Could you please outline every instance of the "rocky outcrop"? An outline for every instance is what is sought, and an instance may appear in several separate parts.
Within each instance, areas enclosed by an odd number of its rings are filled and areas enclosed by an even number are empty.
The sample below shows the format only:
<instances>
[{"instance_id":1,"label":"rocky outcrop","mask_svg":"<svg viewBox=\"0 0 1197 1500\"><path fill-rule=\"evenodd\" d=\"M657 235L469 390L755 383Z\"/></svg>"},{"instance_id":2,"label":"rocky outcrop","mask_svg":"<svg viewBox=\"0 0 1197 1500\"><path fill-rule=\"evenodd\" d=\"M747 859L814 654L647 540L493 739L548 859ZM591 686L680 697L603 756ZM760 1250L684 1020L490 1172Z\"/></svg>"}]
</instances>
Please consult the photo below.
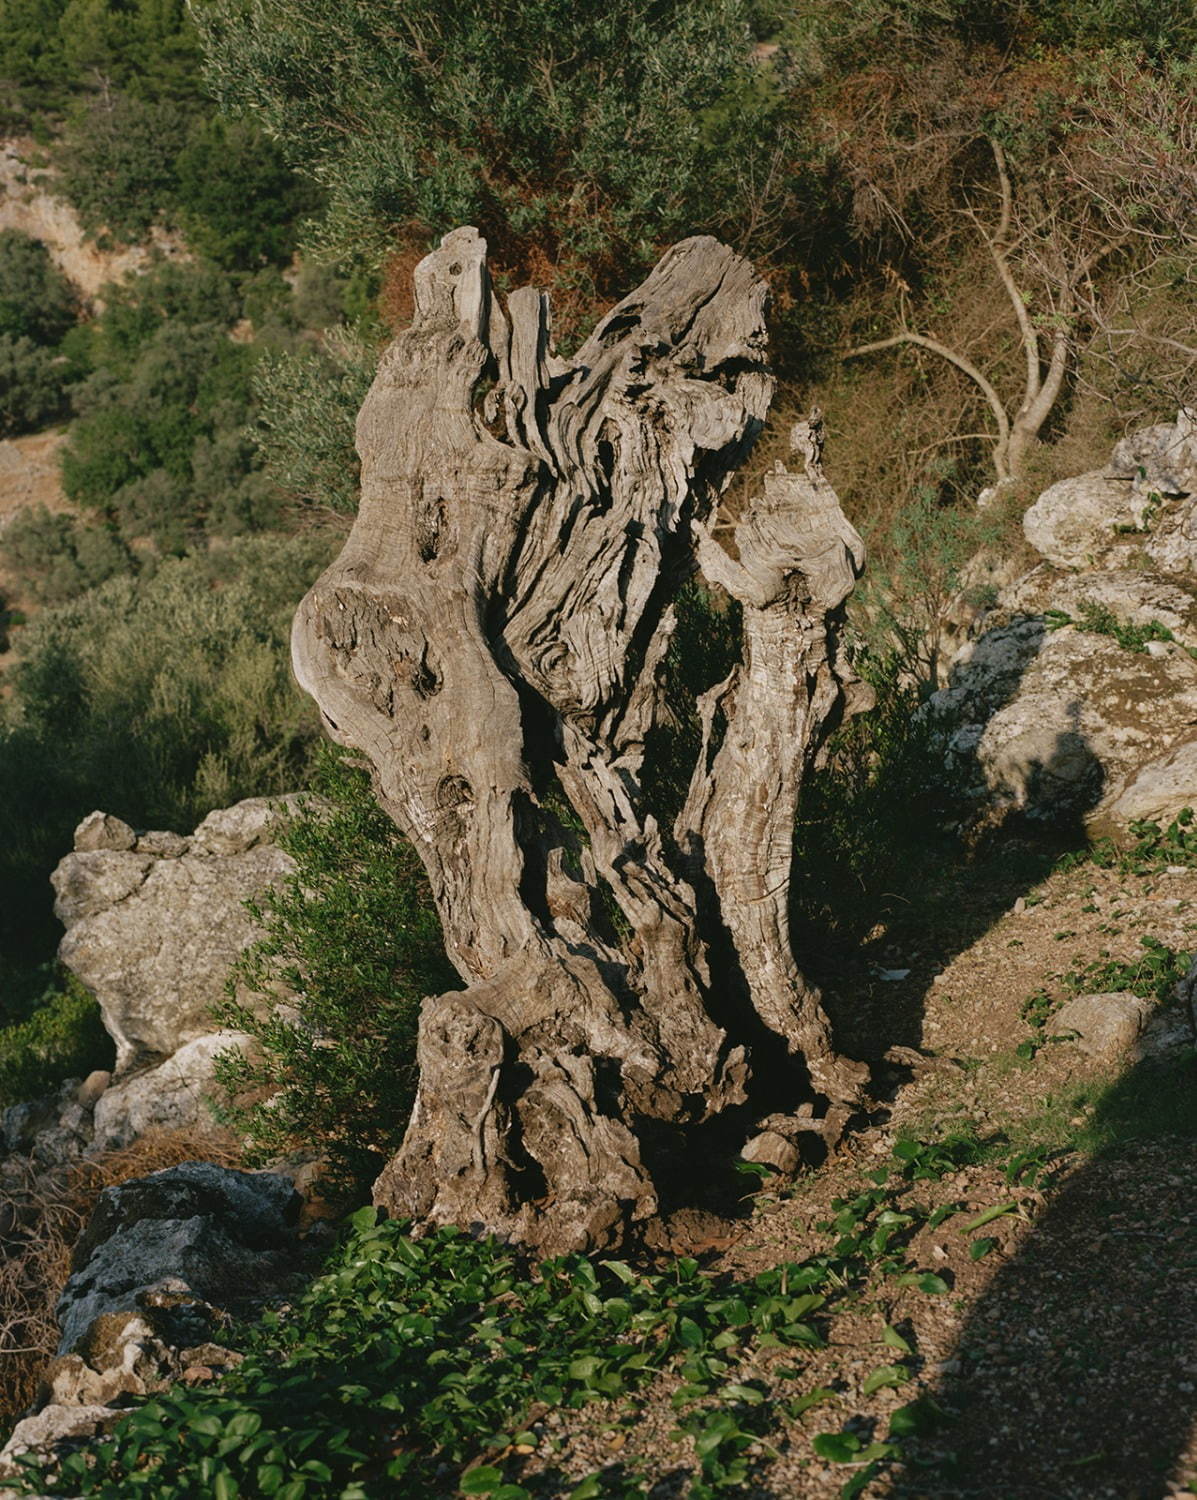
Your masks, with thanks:
<instances>
[{"instance_id":1,"label":"rocky outcrop","mask_svg":"<svg viewBox=\"0 0 1197 1500\"><path fill-rule=\"evenodd\" d=\"M249 1047L249 1039L243 1032L221 1029L187 1042L161 1064L129 1075L109 1086L95 1104L93 1125L95 1150L119 1149L149 1131L178 1129L207 1124L211 1119L208 1102L216 1093L216 1060L223 1052Z\"/></svg>"},{"instance_id":2,"label":"rocky outcrop","mask_svg":"<svg viewBox=\"0 0 1197 1500\"><path fill-rule=\"evenodd\" d=\"M1191 572L1197 564L1197 421L1194 411L1182 408L1173 424L1160 424L1133 433L1116 446L1106 467L1053 485L1028 509L1023 522L1028 541L1048 560L1062 569L1122 568L1136 551L1143 551L1162 572Z\"/></svg>"},{"instance_id":3,"label":"rocky outcrop","mask_svg":"<svg viewBox=\"0 0 1197 1500\"><path fill-rule=\"evenodd\" d=\"M17 1458L35 1459L44 1464L63 1456L70 1450L83 1447L108 1430L119 1418L120 1412L101 1405L51 1405L18 1423L0 1454L0 1480L18 1479L24 1472Z\"/></svg>"},{"instance_id":4,"label":"rocky outcrop","mask_svg":"<svg viewBox=\"0 0 1197 1500\"><path fill-rule=\"evenodd\" d=\"M945 757L974 797L1050 818L1106 812L1126 782L1186 738L1197 721L1197 665L1179 645L1156 654L1130 651L1108 636L1069 626L1052 630L1042 616L1021 616L989 631L961 651L952 667L951 685L932 699L932 711L945 729Z\"/></svg>"},{"instance_id":5,"label":"rocky outcrop","mask_svg":"<svg viewBox=\"0 0 1197 1500\"><path fill-rule=\"evenodd\" d=\"M75 850L54 871L55 911L67 929L58 956L97 997L106 1027L117 1045L117 1076L164 1061L186 1044L215 1030L212 1009L222 998L227 975L237 957L258 933L243 903L289 875L294 863L270 839L292 798L281 804L252 799L206 817L189 839L161 831L138 836L126 823L108 815L93 812L77 829Z\"/></svg>"},{"instance_id":6,"label":"rocky outcrop","mask_svg":"<svg viewBox=\"0 0 1197 1500\"><path fill-rule=\"evenodd\" d=\"M59 1301L60 1355L77 1354L90 1364L97 1347L86 1342L99 1319L116 1314L132 1314L148 1323L156 1339L175 1348L199 1345L211 1336L213 1307L238 1304L278 1282L294 1258L300 1202L289 1178L271 1173L248 1173L195 1161L106 1189L73 1253L71 1275ZM141 1335L126 1319L119 1338L104 1338L105 1347L123 1352L130 1338Z\"/></svg>"},{"instance_id":7,"label":"rocky outcrop","mask_svg":"<svg viewBox=\"0 0 1197 1500\"><path fill-rule=\"evenodd\" d=\"M1118 833L1140 818L1168 823L1183 807L1197 805L1197 529L1189 511L1197 502L1197 432L1191 412L1181 411L1176 422L1146 429L1118 443L1105 469L1051 486L1026 512L1023 529L1046 560L998 591L997 600L950 663L947 686L933 697L927 709L949 766L975 803L1055 820L1083 818L1094 830Z\"/></svg>"}]
</instances>

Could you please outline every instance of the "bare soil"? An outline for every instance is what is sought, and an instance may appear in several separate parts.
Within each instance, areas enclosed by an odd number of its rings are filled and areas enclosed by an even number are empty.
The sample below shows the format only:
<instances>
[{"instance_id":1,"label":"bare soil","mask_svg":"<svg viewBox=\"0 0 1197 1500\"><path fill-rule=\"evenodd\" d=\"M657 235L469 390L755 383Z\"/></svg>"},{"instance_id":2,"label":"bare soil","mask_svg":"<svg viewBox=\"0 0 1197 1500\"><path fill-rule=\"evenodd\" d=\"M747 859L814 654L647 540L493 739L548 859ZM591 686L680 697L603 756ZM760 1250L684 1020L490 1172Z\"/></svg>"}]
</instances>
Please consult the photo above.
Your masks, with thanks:
<instances>
[{"instance_id":1,"label":"bare soil","mask_svg":"<svg viewBox=\"0 0 1197 1500\"><path fill-rule=\"evenodd\" d=\"M818 1458L810 1443L816 1433L853 1431L866 1442L887 1436L890 1412L925 1394L943 1414L930 1433L908 1442L858 1494L939 1500L1154 1500L1197 1492L1197 1139L1161 1132L1135 1105L1158 1088L1174 1090L1184 1066L1181 1014L1165 1056L1086 1057L1074 1042L1047 1043L1029 1060L1016 1049L1035 1035L1021 1013L1027 996L1075 963L1138 957L1145 934L1185 952L1197 945L1197 870L1137 876L1084 864L1003 895L1006 910L993 912L995 875L949 891L943 932L926 929L923 954L894 952L895 932L880 926L853 966L839 974L839 1004L853 998L860 1052L875 1059L879 1091L893 1094L831 1160L784 1189L766 1187L733 1244L704 1256L707 1269L741 1281L768 1267L829 1250L831 1201L870 1186L864 1175L886 1163L898 1135L939 1136L966 1129L993 1143L992 1159L906 1190L905 1204L957 1209L935 1229L923 1228L909 1245L909 1260L946 1280L949 1293L935 1296L881 1278L826 1320L824 1349L761 1351L734 1379L762 1376L786 1402L824 1386L834 1393L794 1420L775 1403L765 1437L753 1452L752 1496L832 1500L858 1470ZM524 1483L555 1497L597 1469L614 1484L645 1474L641 1492L660 1500L686 1494L698 1464L670 1401L676 1381L662 1381L644 1398L547 1416ZM868 1374L898 1357L881 1339L888 1323L912 1346L910 1382L864 1395ZM1010 1183L1001 1166L1020 1146L1055 1147L1036 1187ZM924 1057L903 1053L888 1070L880 1056L897 1037ZM963 1228L987 1207L1010 1209L976 1232ZM995 1245L976 1261L968 1248L982 1234ZM879 954L888 972L911 966L905 980L879 978ZM984 930L953 952L955 938L977 926Z\"/></svg>"}]
</instances>

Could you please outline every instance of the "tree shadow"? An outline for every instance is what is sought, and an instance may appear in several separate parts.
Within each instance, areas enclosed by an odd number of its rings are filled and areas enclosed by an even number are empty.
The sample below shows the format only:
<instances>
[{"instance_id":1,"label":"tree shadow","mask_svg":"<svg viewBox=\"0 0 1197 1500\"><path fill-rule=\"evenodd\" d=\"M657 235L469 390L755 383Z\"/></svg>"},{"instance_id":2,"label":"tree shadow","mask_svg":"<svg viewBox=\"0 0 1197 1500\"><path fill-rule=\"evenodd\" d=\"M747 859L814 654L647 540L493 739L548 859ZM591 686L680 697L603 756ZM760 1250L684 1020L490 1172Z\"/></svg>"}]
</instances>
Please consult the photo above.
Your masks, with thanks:
<instances>
[{"instance_id":1,"label":"tree shadow","mask_svg":"<svg viewBox=\"0 0 1197 1500\"><path fill-rule=\"evenodd\" d=\"M1080 728L1080 705L1068 705L1069 728L1035 727L1044 747L1018 768L1020 810L980 816L967 789L984 780L977 756L979 733L955 751L953 775L945 770L944 732L911 693L898 690L878 706L879 721L852 721L825 767L810 779L801 808L792 913L799 966L822 990L840 1051L873 1064L875 1093L884 1098L911 1075L905 1063L885 1057L893 1048L922 1050L927 1000L936 977L955 957L973 945L1055 868L1062 856L1088 847L1085 818L1104 793L1104 771ZM986 696L986 722L1012 701L1049 632L1043 617L1025 617L1020 623L1026 638L1021 652L990 682ZM965 674L954 668L947 689L961 689Z\"/></svg>"},{"instance_id":2,"label":"tree shadow","mask_svg":"<svg viewBox=\"0 0 1197 1500\"><path fill-rule=\"evenodd\" d=\"M1191 1047L1135 1063L1101 1098L1087 1131L1097 1154L1064 1182L1024 1247L1001 1268L975 1304L933 1398L948 1418L940 1430L915 1444L894 1482L895 1495L986 1500L1161 1500L1197 1478L1193 1428L1197 1383L1197 1052Z\"/></svg>"}]
</instances>

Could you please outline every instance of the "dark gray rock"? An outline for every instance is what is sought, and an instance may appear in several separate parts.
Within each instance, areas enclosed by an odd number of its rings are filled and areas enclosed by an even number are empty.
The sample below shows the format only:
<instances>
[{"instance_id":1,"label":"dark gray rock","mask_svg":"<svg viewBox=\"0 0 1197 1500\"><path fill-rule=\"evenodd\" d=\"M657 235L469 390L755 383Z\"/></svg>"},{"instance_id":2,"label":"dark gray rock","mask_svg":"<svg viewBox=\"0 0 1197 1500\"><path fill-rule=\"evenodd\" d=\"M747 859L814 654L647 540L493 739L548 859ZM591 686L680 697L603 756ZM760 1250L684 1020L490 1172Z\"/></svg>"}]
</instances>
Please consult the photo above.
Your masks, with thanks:
<instances>
[{"instance_id":1,"label":"dark gray rock","mask_svg":"<svg viewBox=\"0 0 1197 1500\"><path fill-rule=\"evenodd\" d=\"M295 1227L301 1203L289 1180L273 1174L241 1172L196 1161L105 1190L73 1254L72 1271L59 1303L60 1354L71 1352L101 1315L140 1309L161 1303L152 1294L168 1280L182 1303L201 1301L219 1305L244 1299L264 1290L285 1273L296 1250Z\"/></svg>"}]
</instances>

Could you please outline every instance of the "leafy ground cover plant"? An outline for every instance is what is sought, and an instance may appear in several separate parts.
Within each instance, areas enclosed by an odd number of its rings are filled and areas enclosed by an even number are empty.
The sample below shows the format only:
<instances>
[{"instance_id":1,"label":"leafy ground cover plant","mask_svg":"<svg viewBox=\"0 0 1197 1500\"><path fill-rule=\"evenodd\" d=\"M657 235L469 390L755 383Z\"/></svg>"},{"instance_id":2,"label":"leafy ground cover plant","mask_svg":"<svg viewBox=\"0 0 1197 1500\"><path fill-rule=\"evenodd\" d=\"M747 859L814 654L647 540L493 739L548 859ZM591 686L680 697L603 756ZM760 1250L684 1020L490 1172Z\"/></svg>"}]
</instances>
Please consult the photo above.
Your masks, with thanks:
<instances>
[{"instance_id":1,"label":"leafy ground cover plant","mask_svg":"<svg viewBox=\"0 0 1197 1500\"><path fill-rule=\"evenodd\" d=\"M106 1440L65 1460L59 1473L29 1479L54 1493L115 1497L145 1494L164 1500L197 1494L367 1500L372 1496L489 1495L494 1500L527 1500L539 1483L524 1461L538 1444L545 1414L598 1401L632 1402L655 1380L670 1378L680 1438L692 1442L693 1470L688 1493L697 1500L742 1489L768 1459L770 1430L781 1416L802 1415L834 1394L804 1385L802 1353L825 1346L827 1319L844 1305L869 1306L884 1285L942 1297L949 1283L911 1256L911 1239L927 1223L937 1227L962 1210L954 1201L929 1212L912 1194L977 1158L977 1142L962 1138L934 1144L901 1139L890 1163L866 1175L860 1191L832 1201L826 1251L736 1281L713 1274L689 1256L646 1270L621 1261L566 1256L531 1267L507 1247L448 1228L415 1240L401 1221L379 1222L373 1208L354 1214L324 1273L293 1306L276 1309L243 1335L245 1361L217 1386L169 1391L132 1410ZM865 1380L865 1393L911 1385L913 1398L890 1413L885 1437L862 1442L852 1424L813 1435L813 1453L846 1468L848 1497L902 1456L905 1440L939 1420L934 1403L918 1391L918 1361L909 1340L886 1322L883 1361ZM1008 1164L1009 1200L966 1222L961 1232L981 1244L980 1230L1020 1208L1021 1198L1044 1170L1044 1153L1023 1154ZM590 1475L567 1489L574 1499L646 1493L643 1474ZM764 1353L773 1357L765 1372L749 1360Z\"/></svg>"}]
</instances>

